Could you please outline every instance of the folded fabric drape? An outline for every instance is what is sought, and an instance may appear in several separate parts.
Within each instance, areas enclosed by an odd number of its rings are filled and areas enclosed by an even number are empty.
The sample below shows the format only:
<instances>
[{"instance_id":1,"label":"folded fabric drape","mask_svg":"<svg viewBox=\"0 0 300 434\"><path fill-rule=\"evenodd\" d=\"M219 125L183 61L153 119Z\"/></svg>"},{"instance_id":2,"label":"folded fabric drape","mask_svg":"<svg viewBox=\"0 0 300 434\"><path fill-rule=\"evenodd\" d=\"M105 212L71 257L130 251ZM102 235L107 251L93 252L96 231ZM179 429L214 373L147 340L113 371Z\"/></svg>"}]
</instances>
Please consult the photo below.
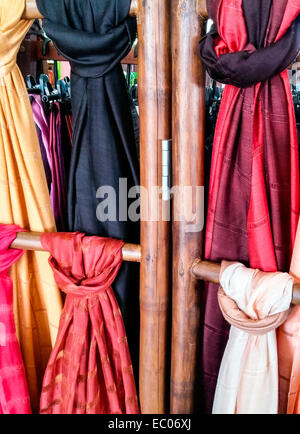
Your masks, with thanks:
<instances>
[{"instance_id":1,"label":"folded fabric drape","mask_svg":"<svg viewBox=\"0 0 300 434\"><path fill-rule=\"evenodd\" d=\"M65 414L100 414L139 413L132 366L122 316L111 286L121 266L123 241L94 237L87 237L78 233L59 234L44 234L41 239L43 247L51 252L50 262L57 284L67 295L60 323L58 336L45 373L40 404L40 413Z\"/></svg>"},{"instance_id":2,"label":"folded fabric drape","mask_svg":"<svg viewBox=\"0 0 300 434\"><path fill-rule=\"evenodd\" d=\"M44 166L47 182L49 193L51 190L51 185L52 179L50 167L48 163L48 160L45 148L43 142L43 137L42 132L37 124L38 123L35 124L39 142L40 146L41 153Z\"/></svg>"},{"instance_id":3,"label":"folded fabric drape","mask_svg":"<svg viewBox=\"0 0 300 434\"><path fill-rule=\"evenodd\" d=\"M1 200L0 213L0 222L6 224L16 224L26 229L40 232L55 231L55 224L38 139L29 99L23 78L16 64L16 58L21 43L32 22L21 19L25 6L25 0L0 0L0 196ZM62 305L61 296L55 283L52 271L47 261L47 254L40 252L31 253L26 252L12 268L11 275L13 279L15 323L26 370L33 410L37 409L44 370L56 337Z\"/></svg>"},{"instance_id":4,"label":"folded fabric drape","mask_svg":"<svg viewBox=\"0 0 300 434\"><path fill-rule=\"evenodd\" d=\"M278 36L273 42L271 39L264 41L265 35L261 32L258 42L259 46L253 44L251 40L251 32L253 36L256 31L256 24L254 20L247 21L247 31L249 32L250 40L245 39L245 45L241 51L235 51L237 47L234 43L228 47L222 38L226 29L226 24L219 29L220 35L217 30L216 26L204 37L200 44L200 54L204 62L211 77L220 82L243 88L265 81L272 77L281 73L292 63L300 49L300 18L296 14L296 18L285 32L282 37ZM268 8L269 10L272 2L268 1L263 5L262 18L262 26L268 25ZM254 12L250 8L250 3L244 2L243 6L246 17ZM224 7L231 7L224 4ZM260 13L260 9L255 12Z\"/></svg>"},{"instance_id":5,"label":"folded fabric drape","mask_svg":"<svg viewBox=\"0 0 300 434\"><path fill-rule=\"evenodd\" d=\"M9 248L11 244L15 239L18 232L24 230L14 225L0 225L0 414L31 414L31 408L26 376L19 344L17 338L14 320L13 305L13 285L8 273L11 266L22 257L24 251Z\"/></svg>"},{"instance_id":6,"label":"folded fabric drape","mask_svg":"<svg viewBox=\"0 0 300 434\"><path fill-rule=\"evenodd\" d=\"M50 148L52 164L52 187L51 194L55 219L58 231L62 231L67 230L67 183L65 173L65 164L62 150L61 121L62 123L61 112L59 103L55 102L51 108L49 123L50 129Z\"/></svg>"},{"instance_id":7,"label":"folded fabric drape","mask_svg":"<svg viewBox=\"0 0 300 434\"><path fill-rule=\"evenodd\" d=\"M265 273L258 270L248 269L242 264L223 261L220 274L220 282L221 286L218 292L219 305L225 318L231 325L229 337L220 368L213 407L213 414L278 414L278 360L276 334L275 329L281 325L288 317L292 298L294 279L287 273Z\"/></svg>"},{"instance_id":8,"label":"folded fabric drape","mask_svg":"<svg viewBox=\"0 0 300 434\"><path fill-rule=\"evenodd\" d=\"M121 239L126 242L139 243L139 222L130 220L127 214L128 207L135 199L128 198L128 191L139 183L139 167L132 119L126 83L120 62L130 50L136 36L136 19L128 17L130 6L130 0L52 0L37 0L37 6L44 17L43 28L56 47L71 64L72 111L73 117L73 148L70 172L68 200L69 230L83 232L87 234ZM116 280L114 287L124 318L129 339L134 335L132 348L138 348L137 321L139 315L138 296L138 266L134 264L124 263ZM100 205L106 197L109 193L109 205L105 205L103 210ZM120 187L119 179L126 180Z\"/></svg>"},{"instance_id":9,"label":"folded fabric drape","mask_svg":"<svg viewBox=\"0 0 300 434\"><path fill-rule=\"evenodd\" d=\"M207 0L208 15L214 19L218 35L211 35L200 41L200 51L210 71L217 79L226 83L233 77L233 83L240 86L247 86L254 82L253 86L242 88L228 84L224 90L215 133L212 161L206 229L205 258L218 262L224 259L241 262L264 271L288 271L299 215L299 161L297 137L293 104L287 72L281 70L297 53L299 46L299 24L300 0L294 0L238 0ZM228 337L229 330L217 303L217 285L210 284L206 286L201 377L205 412L211 411L219 368ZM252 67L244 74L244 65L236 66L240 62ZM245 83L242 75L251 77L251 82ZM267 53L261 65L261 52ZM278 65L274 52L282 64ZM276 53L280 44L280 53ZM262 77L267 80L260 83ZM235 68L240 72L233 73Z\"/></svg>"},{"instance_id":10,"label":"folded fabric drape","mask_svg":"<svg viewBox=\"0 0 300 434\"><path fill-rule=\"evenodd\" d=\"M67 119L65 113L66 109L62 103L54 102L49 107L49 113L45 112L41 97L40 95L30 94L31 103L34 119L38 132L44 167L47 179L48 186L50 193L51 202L57 228L58 231L62 231L67 230L67 223L68 219L67 212L67 176L69 173L69 169L71 157L71 141L68 130L68 123L71 119Z\"/></svg>"}]
</instances>

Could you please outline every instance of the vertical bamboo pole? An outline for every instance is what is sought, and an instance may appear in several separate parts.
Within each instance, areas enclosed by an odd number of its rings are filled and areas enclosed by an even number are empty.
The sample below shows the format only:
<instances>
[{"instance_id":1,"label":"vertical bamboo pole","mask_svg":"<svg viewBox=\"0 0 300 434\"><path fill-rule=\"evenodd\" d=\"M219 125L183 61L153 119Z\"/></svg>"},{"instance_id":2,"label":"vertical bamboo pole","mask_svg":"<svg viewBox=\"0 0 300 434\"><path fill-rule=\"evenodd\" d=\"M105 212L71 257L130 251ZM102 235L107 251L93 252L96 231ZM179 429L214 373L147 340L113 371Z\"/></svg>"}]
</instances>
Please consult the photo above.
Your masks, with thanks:
<instances>
[{"instance_id":1,"label":"vertical bamboo pole","mask_svg":"<svg viewBox=\"0 0 300 434\"><path fill-rule=\"evenodd\" d=\"M204 180L204 96L205 86L201 62L198 53L198 43L203 31L203 22L199 17L199 5L197 0L172 0L172 30L173 94L173 184L180 187L191 186L195 189L198 186L203 186ZM195 384L197 347L200 322L200 293L197 282L190 271L192 264L197 257L201 258L203 237L201 223L197 225L187 217L173 223L173 288L172 343L171 390L171 413L179 413L183 414L192 413L194 404L194 388ZM185 202L183 197L177 206L182 207ZM197 210L194 202L193 211Z\"/></svg>"},{"instance_id":2,"label":"vertical bamboo pole","mask_svg":"<svg viewBox=\"0 0 300 434\"><path fill-rule=\"evenodd\" d=\"M170 36L170 0L139 0L138 9L138 37L139 43L138 66L139 88L140 122L141 186L147 190L148 195L142 195L141 200L142 213L149 211L148 221L141 221L141 245L142 253L140 291L141 326L140 335L140 380L139 385L141 409L142 413L166 413L166 381L167 337L167 317L169 297L169 266L170 222L162 222L162 210L163 204L161 198L153 199L154 192L152 187L161 186L161 140L171 139L171 59ZM157 222L154 210L158 210L159 219Z\"/></svg>"}]
</instances>

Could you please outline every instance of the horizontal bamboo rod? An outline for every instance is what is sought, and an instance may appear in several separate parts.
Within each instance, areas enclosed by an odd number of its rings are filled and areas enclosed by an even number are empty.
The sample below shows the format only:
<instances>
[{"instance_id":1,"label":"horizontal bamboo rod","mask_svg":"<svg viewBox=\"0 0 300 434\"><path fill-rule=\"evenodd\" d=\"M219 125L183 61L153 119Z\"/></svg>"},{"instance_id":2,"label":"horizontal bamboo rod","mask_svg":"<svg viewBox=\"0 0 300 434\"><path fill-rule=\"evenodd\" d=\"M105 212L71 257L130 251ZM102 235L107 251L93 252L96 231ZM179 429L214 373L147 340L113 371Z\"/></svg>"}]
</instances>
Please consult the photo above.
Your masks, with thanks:
<instances>
[{"instance_id":1,"label":"horizontal bamboo rod","mask_svg":"<svg viewBox=\"0 0 300 434\"><path fill-rule=\"evenodd\" d=\"M15 240L11 245L11 248L26 250L39 251L45 251L42 246L41 241L41 233L37 232L19 232ZM141 249L139 245L131 244L125 244L122 250L123 261L134 262L141 262Z\"/></svg>"},{"instance_id":2,"label":"horizontal bamboo rod","mask_svg":"<svg viewBox=\"0 0 300 434\"><path fill-rule=\"evenodd\" d=\"M43 17L40 13L38 9L36 4L36 0L26 0L26 4L23 16L22 18L25 19L29 20L36 19L42 19ZM202 19L206 19L207 17L206 4L206 0L198 0L198 11L199 15ZM131 0L131 3L129 15L133 17L138 15L138 0Z\"/></svg>"},{"instance_id":3,"label":"horizontal bamboo rod","mask_svg":"<svg viewBox=\"0 0 300 434\"><path fill-rule=\"evenodd\" d=\"M38 9L36 4L36 0L26 0L26 4L23 16L22 18L25 19L29 20L36 19L42 19L43 17L40 13ZM131 3L129 15L132 16L136 16L137 14L137 7L138 0L131 0Z\"/></svg>"},{"instance_id":4,"label":"horizontal bamboo rod","mask_svg":"<svg viewBox=\"0 0 300 434\"><path fill-rule=\"evenodd\" d=\"M220 271L221 265L218 263L206 261L202 261L198 259L194 263L191 269L193 275L196 279L210 282L218 284L220 283L219 278ZM300 305L300 282L295 282L293 288L293 296L292 303L295 305Z\"/></svg>"}]
</instances>

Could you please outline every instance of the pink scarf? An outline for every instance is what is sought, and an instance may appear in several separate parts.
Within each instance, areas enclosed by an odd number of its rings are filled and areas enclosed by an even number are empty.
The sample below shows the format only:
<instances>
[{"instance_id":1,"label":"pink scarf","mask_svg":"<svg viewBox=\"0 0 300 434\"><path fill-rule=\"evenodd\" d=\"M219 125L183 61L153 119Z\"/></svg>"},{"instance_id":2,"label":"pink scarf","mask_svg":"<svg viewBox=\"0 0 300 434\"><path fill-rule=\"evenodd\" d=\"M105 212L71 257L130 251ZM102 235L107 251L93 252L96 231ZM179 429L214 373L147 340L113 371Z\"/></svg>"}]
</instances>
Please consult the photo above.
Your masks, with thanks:
<instances>
[{"instance_id":1,"label":"pink scarf","mask_svg":"<svg viewBox=\"0 0 300 434\"><path fill-rule=\"evenodd\" d=\"M17 232L25 231L14 225L0 225L0 414L31 414L31 408L29 395L23 363L20 349L16 334L13 310L13 285L8 273L10 268L23 254L22 250L9 249L11 243L15 240Z\"/></svg>"}]
</instances>

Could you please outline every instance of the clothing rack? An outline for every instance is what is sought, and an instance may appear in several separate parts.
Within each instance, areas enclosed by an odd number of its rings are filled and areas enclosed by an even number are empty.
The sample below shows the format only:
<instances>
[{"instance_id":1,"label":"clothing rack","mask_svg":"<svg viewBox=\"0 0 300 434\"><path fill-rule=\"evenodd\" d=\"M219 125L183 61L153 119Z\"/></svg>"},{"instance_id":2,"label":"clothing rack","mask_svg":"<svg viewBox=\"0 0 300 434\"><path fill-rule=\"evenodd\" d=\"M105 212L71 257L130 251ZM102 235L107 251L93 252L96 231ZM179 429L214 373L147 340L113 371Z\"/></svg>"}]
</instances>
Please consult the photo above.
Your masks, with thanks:
<instances>
[{"instance_id":1,"label":"clothing rack","mask_svg":"<svg viewBox=\"0 0 300 434\"><path fill-rule=\"evenodd\" d=\"M177 0L172 2L173 80L173 140L174 144L173 157L173 185L178 185L178 181L184 185L203 185L204 169L204 158L203 137L205 126L204 82L203 73L204 69L198 55L198 43L204 32L207 17L206 0ZM179 223L173 222L173 282L172 349L171 390L171 413L183 414L193 412L196 381L196 360L198 348L200 321L200 305L199 296L202 288L201 281L219 283L220 264L209 261L202 261L203 233L193 234L186 234L185 225L190 222ZM292 304L300 305L300 283L295 282L293 288L293 297ZM189 76L190 80L185 79Z\"/></svg>"},{"instance_id":2,"label":"clothing rack","mask_svg":"<svg viewBox=\"0 0 300 434\"><path fill-rule=\"evenodd\" d=\"M161 185L162 175L162 155L161 144L162 140L171 138L171 64L170 33L170 0L131 0L130 16L138 16L139 55L138 60L140 115L140 125L141 185L150 191L152 187ZM170 282L168 273L170 257L170 222L160 221L141 221L141 246L132 246L132 255L140 259L140 309L141 315L140 340L139 399L142 413L167 413L167 395L166 382L168 353L167 353L169 294ZM39 12L35 0L26 0L26 6L22 19L38 19L43 18ZM160 211L168 206L159 197L155 203L148 203L142 196L141 203L142 210L152 206ZM32 242L27 235L19 235L16 247L23 236L22 249L31 248ZM36 247L40 247L39 240L35 240Z\"/></svg>"},{"instance_id":3,"label":"clothing rack","mask_svg":"<svg viewBox=\"0 0 300 434\"><path fill-rule=\"evenodd\" d=\"M138 63L139 85L140 125L141 185L149 191L155 186L160 186L162 181L162 161L161 142L173 138L173 185L196 187L203 184L204 122L204 99L205 87L201 62L197 54L197 44L203 31L206 17L206 4L204 0L155 0L131 1L130 15L138 17L138 32L139 48ZM171 258L170 240L171 224L161 218L157 221L141 221L140 307L141 320L140 335L140 367L139 396L142 413L166 413L169 396L166 379L169 371L168 361L170 357L168 346L170 331L168 327L171 277L168 270ZM200 298L199 283L190 273L191 264L202 254L202 230L186 233L187 221L173 223L173 282L171 380L171 413L192 413L196 370L197 340L200 316ZM27 0L24 15L26 19L41 18L34 1ZM168 207L168 203L159 198L155 204L147 203L142 197L141 208L156 207L160 217ZM171 29L173 39L173 54L171 51ZM171 4L173 23L170 30ZM173 90L173 112L171 104Z\"/></svg>"},{"instance_id":4,"label":"clothing rack","mask_svg":"<svg viewBox=\"0 0 300 434\"><path fill-rule=\"evenodd\" d=\"M140 261L140 366L139 397L142 413L165 413L170 408L172 414L187 414L193 412L196 379L198 347L200 328L200 301L202 285L201 280L219 282L220 265L201 260L203 245L203 230L201 226L189 229L194 222L188 219L171 223L161 219L141 222L141 246L132 246L131 254ZM140 129L141 185L149 191L162 183L162 141L172 139L172 184L180 187L189 186L195 188L204 184L205 83L203 66L198 54L198 43L204 32L207 17L206 0L131 0L130 16L137 16L139 48L138 60L140 119ZM169 386L169 313L171 277L169 271L171 259L173 265L172 288L172 318L171 377ZM34 0L27 0L23 19L42 18L38 11ZM140 208L157 207L160 216L169 204L159 197L156 203L149 203L142 196ZM23 239L22 249L30 248L30 234L19 234L15 246ZM300 284L294 283L293 304L300 304ZM171 230L172 234L173 252L170 248ZM35 242L39 243L37 234Z\"/></svg>"}]
</instances>

